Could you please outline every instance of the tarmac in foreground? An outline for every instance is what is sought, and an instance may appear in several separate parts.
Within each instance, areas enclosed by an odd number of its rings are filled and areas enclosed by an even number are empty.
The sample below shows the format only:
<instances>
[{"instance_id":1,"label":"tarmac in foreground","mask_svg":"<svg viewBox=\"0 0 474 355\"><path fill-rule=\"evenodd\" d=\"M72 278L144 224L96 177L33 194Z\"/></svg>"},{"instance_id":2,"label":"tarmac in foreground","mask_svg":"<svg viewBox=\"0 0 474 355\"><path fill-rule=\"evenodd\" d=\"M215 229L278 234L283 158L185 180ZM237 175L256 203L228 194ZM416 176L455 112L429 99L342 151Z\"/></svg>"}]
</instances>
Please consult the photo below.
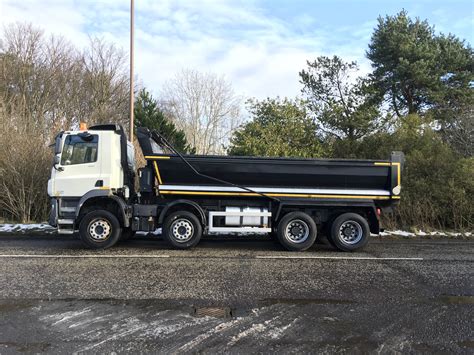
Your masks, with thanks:
<instances>
[{"instance_id":1,"label":"tarmac in foreground","mask_svg":"<svg viewBox=\"0 0 474 355\"><path fill-rule=\"evenodd\" d=\"M134 239L106 251L84 250L78 241L67 237L45 236L0 237L0 354L29 353L180 352L299 353L304 352L341 353L474 353L473 315L474 311L474 240L374 239L365 250L355 253L340 253L321 243L305 253L288 253L268 239L260 237L237 238L233 237L207 238L195 249L184 251L168 250L161 239Z\"/></svg>"}]
</instances>

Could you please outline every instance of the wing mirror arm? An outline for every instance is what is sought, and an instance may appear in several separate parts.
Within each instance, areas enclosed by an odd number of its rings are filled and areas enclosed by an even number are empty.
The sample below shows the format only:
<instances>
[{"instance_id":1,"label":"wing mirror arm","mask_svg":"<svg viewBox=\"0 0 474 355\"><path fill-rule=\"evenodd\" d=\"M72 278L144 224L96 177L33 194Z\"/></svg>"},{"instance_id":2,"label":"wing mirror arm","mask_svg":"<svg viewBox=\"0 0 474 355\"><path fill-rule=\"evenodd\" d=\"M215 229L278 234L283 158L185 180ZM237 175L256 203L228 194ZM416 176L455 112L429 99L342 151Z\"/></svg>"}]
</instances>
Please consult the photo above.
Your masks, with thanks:
<instances>
[{"instance_id":1,"label":"wing mirror arm","mask_svg":"<svg viewBox=\"0 0 474 355\"><path fill-rule=\"evenodd\" d=\"M60 166L56 166L60 163L60 154L56 154L54 158L53 168L58 171L64 171L64 168Z\"/></svg>"}]
</instances>

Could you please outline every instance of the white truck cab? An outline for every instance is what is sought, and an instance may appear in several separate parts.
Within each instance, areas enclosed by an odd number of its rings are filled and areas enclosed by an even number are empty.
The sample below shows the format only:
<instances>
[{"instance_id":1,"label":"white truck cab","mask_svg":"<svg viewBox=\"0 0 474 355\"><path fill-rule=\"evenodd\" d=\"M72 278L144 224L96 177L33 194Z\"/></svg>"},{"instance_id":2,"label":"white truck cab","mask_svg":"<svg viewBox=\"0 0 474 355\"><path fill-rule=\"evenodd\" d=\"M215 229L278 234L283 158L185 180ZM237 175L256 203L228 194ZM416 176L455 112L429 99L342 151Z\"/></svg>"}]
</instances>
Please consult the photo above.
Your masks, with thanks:
<instances>
[{"instance_id":1,"label":"white truck cab","mask_svg":"<svg viewBox=\"0 0 474 355\"><path fill-rule=\"evenodd\" d=\"M48 194L53 200L53 212L57 214L58 210L58 201L67 206L61 206L61 212L75 212L81 199L89 194L106 194L119 192L126 201L130 194L130 182L126 183L127 175L135 170L133 144L126 140L122 127L118 125L98 125L86 130L64 131L58 134L55 141L55 153L53 166L51 170L51 176L48 182ZM72 214L68 216L57 216L56 221L61 230L61 222L67 225L72 223L69 218L59 218L63 217L73 217ZM53 226L55 221L50 221Z\"/></svg>"}]
</instances>

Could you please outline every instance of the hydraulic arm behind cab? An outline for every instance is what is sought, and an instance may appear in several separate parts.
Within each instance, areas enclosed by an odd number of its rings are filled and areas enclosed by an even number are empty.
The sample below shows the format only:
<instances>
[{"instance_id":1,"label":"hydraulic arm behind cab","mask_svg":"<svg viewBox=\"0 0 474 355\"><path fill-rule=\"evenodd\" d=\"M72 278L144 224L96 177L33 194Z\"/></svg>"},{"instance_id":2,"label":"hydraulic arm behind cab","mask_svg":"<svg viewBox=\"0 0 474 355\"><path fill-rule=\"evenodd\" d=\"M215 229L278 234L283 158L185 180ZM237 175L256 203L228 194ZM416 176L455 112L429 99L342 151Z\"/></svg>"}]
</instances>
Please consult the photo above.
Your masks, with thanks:
<instances>
[{"instance_id":1,"label":"hydraulic arm behind cab","mask_svg":"<svg viewBox=\"0 0 474 355\"><path fill-rule=\"evenodd\" d=\"M306 159L181 155L161 135L143 128L137 129L137 136L147 164L138 170L139 190L134 189L134 161L132 147L127 143L123 129L117 125L92 126L88 131L61 132L56 141L56 155L48 190L52 200L51 224L58 226L60 232L78 233L86 246L93 248L109 248L121 238L128 238L137 231L150 232L161 226L164 239L173 247L182 249L196 246L203 233L218 233L253 232L274 234L286 249L295 251L306 250L314 244L318 234L326 234L334 246L343 251L356 250L366 245L371 233L379 233L379 214L382 209L388 209L399 202L403 153L393 153L389 161Z\"/></svg>"}]
</instances>

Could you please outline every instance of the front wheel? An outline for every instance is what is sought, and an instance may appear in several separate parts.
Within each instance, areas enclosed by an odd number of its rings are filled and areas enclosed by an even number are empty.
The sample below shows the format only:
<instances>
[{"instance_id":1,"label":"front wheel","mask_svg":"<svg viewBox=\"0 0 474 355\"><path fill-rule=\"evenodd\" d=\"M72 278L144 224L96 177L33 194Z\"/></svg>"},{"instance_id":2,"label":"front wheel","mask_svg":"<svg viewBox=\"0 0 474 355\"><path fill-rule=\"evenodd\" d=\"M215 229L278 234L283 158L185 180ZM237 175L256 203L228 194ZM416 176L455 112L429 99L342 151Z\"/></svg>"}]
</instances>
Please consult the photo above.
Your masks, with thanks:
<instances>
[{"instance_id":1,"label":"front wheel","mask_svg":"<svg viewBox=\"0 0 474 355\"><path fill-rule=\"evenodd\" d=\"M82 219L79 226L79 236L84 245L92 249L104 249L112 247L119 240L121 233L121 228L117 217L110 212L105 210L95 210L85 215Z\"/></svg>"},{"instance_id":2,"label":"front wheel","mask_svg":"<svg viewBox=\"0 0 474 355\"><path fill-rule=\"evenodd\" d=\"M172 247L178 249L185 249L193 247L200 241L202 234L202 227L200 221L193 213L186 211L177 211L166 217L163 226L163 236L165 241Z\"/></svg>"},{"instance_id":3,"label":"front wheel","mask_svg":"<svg viewBox=\"0 0 474 355\"><path fill-rule=\"evenodd\" d=\"M336 218L333 222L331 228L330 237L333 244L336 248L342 251L354 251L362 248L367 245L370 235L370 228L365 218L358 214L354 213L344 213Z\"/></svg>"},{"instance_id":4,"label":"front wheel","mask_svg":"<svg viewBox=\"0 0 474 355\"><path fill-rule=\"evenodd\" d=\"M282 246L291 251L304 251L311 247L315 242L317 234L317 227L313 219L308 214L301 212L292 212L285 215L278 224L277 233L277 237Z\"/></svg>"}]
</instances>

